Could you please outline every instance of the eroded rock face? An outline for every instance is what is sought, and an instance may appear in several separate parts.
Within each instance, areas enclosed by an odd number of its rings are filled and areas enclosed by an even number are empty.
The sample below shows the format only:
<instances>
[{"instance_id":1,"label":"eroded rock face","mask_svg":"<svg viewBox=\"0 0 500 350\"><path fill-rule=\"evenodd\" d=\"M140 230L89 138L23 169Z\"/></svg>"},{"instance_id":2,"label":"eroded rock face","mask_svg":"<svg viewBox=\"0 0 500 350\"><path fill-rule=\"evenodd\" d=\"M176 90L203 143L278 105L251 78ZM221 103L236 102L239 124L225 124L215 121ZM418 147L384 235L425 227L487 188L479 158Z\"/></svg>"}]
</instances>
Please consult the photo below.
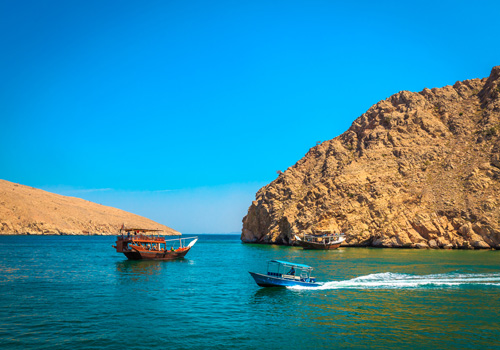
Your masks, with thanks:
<instances>
[{"instance_id":1,"label":"eroded rock face","mask_svg":"<svg viewBox=\"0 0 500 350\"><path fill-rule=\"evenodd\" d=\"M259 190L243 221L242 241L283 244L292 244L294 234L310 233L314 229L329 229L345 232L347 237L346 244L352 246L431 248L500 248L500 65L493 68L489 78L468 80L441 88L425 89L418 93L403 91L377 103L355 121L347 131L338 137L315 146L297 163L278 176L276 180Z\"/></svg>"}]
</instances>

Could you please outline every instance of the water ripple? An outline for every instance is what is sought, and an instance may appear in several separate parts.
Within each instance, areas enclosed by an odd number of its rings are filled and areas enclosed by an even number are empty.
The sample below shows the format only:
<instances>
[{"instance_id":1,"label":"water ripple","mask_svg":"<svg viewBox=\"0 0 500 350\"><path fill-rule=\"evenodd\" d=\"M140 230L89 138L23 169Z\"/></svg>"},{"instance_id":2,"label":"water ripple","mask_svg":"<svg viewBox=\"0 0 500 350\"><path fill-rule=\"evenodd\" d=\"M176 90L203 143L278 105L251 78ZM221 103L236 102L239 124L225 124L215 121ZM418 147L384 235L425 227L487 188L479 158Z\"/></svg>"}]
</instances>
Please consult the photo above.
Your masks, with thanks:
<instances>
[{"instance_id":1,"label":"water ripple","mask_svg":"<svg viewBox=\"0 0 500 350\"><path fill-rule=\"evenodd\" d=\"M0 236L0 342L2 349L134 349L251 349L328 349L332 348L411 349L416 344L422 349L449 348L489 348L496 342L500 325L500 271L497 252L455 251L422 251L371 249L344 249L328 252L305 251L299 248L241 244L237 236L203 236L185 260L166 262L128 261L112 250L113 237L52 237ZM247 271L262 272L270 259L290 260L314 266L317 280L328 282L313 290L260 288L254 282Z\"/></svg>"}]
</instances>

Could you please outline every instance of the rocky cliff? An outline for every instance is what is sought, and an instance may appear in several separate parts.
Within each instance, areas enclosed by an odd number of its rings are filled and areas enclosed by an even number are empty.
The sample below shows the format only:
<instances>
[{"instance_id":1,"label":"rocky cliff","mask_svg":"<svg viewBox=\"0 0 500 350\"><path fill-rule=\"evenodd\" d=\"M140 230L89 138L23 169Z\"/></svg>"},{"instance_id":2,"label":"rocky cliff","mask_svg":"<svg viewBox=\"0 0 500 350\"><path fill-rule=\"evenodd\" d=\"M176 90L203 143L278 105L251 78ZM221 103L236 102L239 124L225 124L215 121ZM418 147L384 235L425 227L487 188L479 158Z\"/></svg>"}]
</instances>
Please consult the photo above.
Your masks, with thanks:
<instances>
[{"instance_id":1,"label":"rocky cliff","mask_svg":"<svg viewBox=\"0 0 500 350\"><path fill-rule=\"evenodd\" d=\"M346 232L346 245L359 246L430 248L500 248L500 65L493 68L489 78L467 80L441 88L425 89L419 93L402 91L375 105L353 122L352 126L342 135L313 147L301 160L278 176L276 180L259 190L243 221L241 241L284 244L293 244L293 234L308 233L315 229L328 229Z\"/></svg>"},{"instance_id":2,"label":"rocky cliff","mask_svg":"<svg viewBox=\"0 0 500 350\"><path fill-rule=\"evenodd\" d=\"M0 234L116 234L124 222L127 227L149 228L163 230L165 234L181 234L170 228L143 217L114 208L90 202L82 199L54 194L38 189L9 182L4 180L0 180Z\"/></svg>"}]
</instances>

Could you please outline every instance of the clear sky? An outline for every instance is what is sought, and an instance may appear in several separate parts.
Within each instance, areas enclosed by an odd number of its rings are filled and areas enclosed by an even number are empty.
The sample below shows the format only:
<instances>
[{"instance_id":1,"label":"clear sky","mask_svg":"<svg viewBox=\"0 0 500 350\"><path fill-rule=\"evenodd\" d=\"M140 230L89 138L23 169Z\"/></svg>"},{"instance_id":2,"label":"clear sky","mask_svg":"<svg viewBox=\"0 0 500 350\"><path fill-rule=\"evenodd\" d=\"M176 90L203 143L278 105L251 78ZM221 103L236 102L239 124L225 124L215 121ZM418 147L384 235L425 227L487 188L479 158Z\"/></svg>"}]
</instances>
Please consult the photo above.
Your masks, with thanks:
<instances>
[{"instance_id":1,"label":"clear sky","mask_svg":"<svg viewBox=\"0 0 500 350\"><path fill-rule=\"evenodd\" d=\"M316 142L333 138L344 132L356 118L377 102L401 90L415 91L452 84L459 80L488 76L492 67L500 64L500 3L496 1L271 1L205 1L3 0L0 4L0 178L66 195L79 197L140 214L185 233L235 232L241 230L241 221L259 188L275 179L277 170L284 170L300 159Z\"/></svg>"}]
</instances>

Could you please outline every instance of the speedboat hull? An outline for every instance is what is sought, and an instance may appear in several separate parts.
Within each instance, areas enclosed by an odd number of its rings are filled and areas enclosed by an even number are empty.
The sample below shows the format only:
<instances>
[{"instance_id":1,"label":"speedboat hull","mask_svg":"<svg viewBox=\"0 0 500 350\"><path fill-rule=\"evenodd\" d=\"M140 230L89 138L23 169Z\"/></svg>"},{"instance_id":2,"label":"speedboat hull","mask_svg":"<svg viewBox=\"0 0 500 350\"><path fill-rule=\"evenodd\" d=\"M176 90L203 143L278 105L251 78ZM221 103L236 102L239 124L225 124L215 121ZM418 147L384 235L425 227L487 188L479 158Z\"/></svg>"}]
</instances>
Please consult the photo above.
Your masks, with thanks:
<instances>
[{"instance_id":1,"label":"speedboat hull","mask_svg":"<svg viewBox=\"0 0 500 350\"><path fill-rule=\"evenodd\" d=\"M249 272L254 279L257 284L262 287L289 287L296 286L313 287L317 287L321 285L314 282L306 282L301 280L295 279L288 279L271 276L257 273Z\"/></svg>"}]
</instances>

